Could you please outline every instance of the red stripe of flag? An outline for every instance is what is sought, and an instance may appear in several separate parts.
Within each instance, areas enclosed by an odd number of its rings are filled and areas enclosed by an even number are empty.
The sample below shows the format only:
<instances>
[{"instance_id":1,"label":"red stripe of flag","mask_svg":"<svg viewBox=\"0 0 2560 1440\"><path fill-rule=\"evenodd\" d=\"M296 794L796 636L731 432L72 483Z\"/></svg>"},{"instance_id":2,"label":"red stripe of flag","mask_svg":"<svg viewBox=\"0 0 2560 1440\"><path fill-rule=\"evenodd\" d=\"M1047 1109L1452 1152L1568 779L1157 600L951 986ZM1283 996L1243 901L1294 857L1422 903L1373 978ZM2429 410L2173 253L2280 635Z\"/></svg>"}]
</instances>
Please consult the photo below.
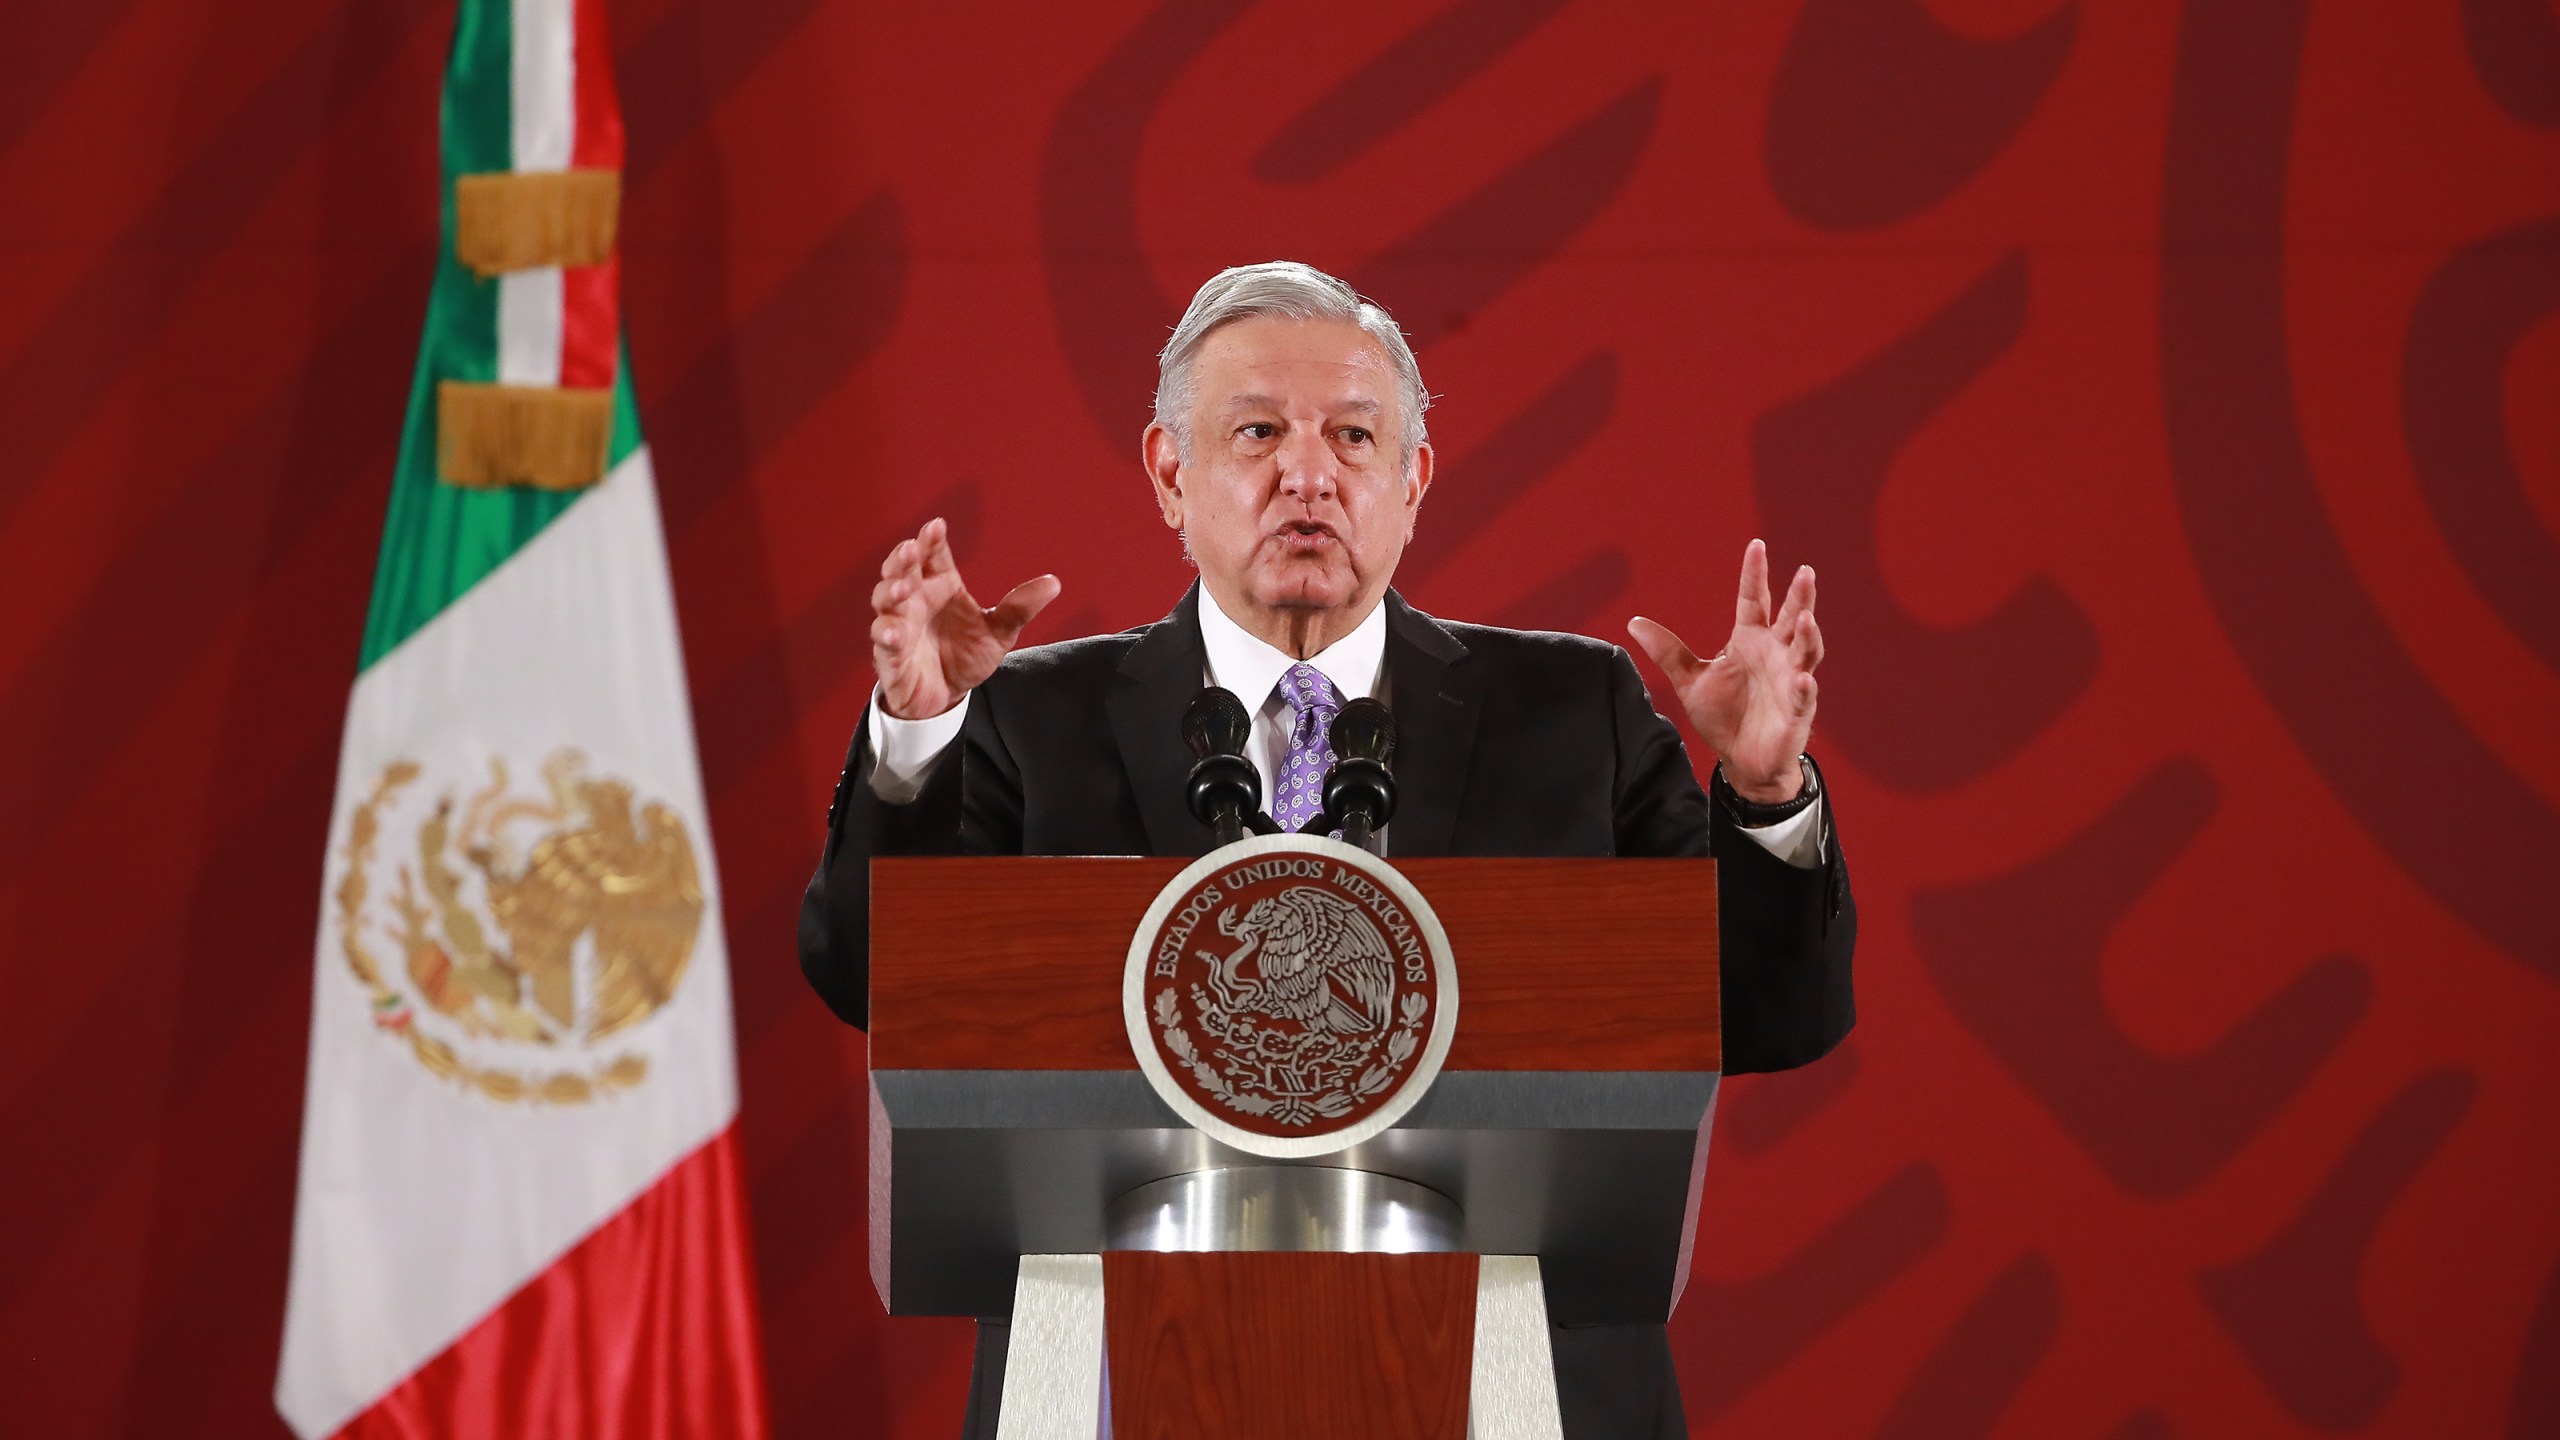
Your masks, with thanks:
<instances>
[{"instance_id":1,"label":"red stripe of flag","mask_svg":"<svg viewBox=\"0 0 2560 1440\"><path fill-rule=\"evenodd\" d=\"M625 143L603 0L574 0L574 107L572 167L620 170L624 163ZM613 383L618 335L618 241L615 256L597 265L566 268L563 275L563 316L561 384L573 387L602 387Z\"/></svg>"},{"instance_id":2,"label":"red stripe of flag","mask_svg":"<svg viewBox=\"0 0 2560 1440\"><path fill-rule=\"evenodd\" d=\"M439 1440L455 1436L595 1437L599 1440L680 1440L701 1436L757 1438L769 1434L747 1222L733 1125L678 1163L642 1194L336 1434L331 1440Z\"/></svg>"}]
</instances>

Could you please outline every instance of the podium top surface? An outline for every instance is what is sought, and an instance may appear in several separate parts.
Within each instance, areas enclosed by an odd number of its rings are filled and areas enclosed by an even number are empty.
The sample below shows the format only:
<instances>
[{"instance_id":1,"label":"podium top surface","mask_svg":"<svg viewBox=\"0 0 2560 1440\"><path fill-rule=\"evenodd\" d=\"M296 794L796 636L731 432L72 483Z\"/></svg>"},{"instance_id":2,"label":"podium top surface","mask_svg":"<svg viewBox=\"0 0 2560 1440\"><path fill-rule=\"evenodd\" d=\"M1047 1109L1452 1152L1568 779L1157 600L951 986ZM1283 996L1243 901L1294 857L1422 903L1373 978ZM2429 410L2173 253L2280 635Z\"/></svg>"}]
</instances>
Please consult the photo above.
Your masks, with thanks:
<instances>
[{"instance_id":1,"label":"podium top surface","mask_svg":"<svg viewBox=\"0 0 2560 1440\"><path fill-rule=\"evenodd\" d=\"M1721 1069L1714 864L1707 860L1411 858L1392 862L1430 902L1448 937L1458 973L1460 1014L1445 1071L1715 1071ZM1157 892L1191 861L1187 858L883 858L872 862L871 1061L875 1070L1136 1070L1121 1007L1121 977L1133 931Z\"/></svg>"}]
</instances>

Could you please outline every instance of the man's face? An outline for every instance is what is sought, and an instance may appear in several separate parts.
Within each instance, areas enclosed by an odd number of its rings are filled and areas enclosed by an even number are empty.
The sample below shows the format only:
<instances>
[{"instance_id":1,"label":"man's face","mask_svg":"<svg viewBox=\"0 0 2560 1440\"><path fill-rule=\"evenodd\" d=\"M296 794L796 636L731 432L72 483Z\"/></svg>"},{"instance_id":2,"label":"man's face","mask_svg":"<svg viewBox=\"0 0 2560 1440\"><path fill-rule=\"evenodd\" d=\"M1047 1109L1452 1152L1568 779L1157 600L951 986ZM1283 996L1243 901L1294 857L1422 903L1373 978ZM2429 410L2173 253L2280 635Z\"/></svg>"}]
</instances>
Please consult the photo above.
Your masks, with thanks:
<instances>
[{"instance_id":1,"label":"man's face","mask_svg":"<svg viewBox=\"0 0 2560 1440\"><path fill-rule=\"evenodd\" d=\"M1229 611L1343 610L1360 616L1383 594L1410 534L1433 464L1428 445L1418 447L1410 468L1402 460L1404 413L1393 368L1377 342L1353 323L1257 317L1228 324L1211 334L1195 357L1188 457L1161 427L1149 428L1145 453L1166 523L1184 532L1205 584Z\"/></svg>"}]
</instances>

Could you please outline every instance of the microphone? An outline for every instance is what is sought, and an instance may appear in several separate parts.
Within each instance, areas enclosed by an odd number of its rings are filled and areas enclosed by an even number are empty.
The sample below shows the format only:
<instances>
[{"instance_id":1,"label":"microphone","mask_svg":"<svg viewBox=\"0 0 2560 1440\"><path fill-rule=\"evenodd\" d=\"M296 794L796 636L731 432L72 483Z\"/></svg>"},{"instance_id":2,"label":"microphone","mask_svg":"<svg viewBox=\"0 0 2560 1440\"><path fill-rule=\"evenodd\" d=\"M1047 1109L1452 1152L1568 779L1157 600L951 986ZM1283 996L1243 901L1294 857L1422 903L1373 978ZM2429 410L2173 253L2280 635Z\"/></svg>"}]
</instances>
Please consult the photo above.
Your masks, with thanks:
<instances>
[{"instance_id":1,"label":"microphone","mask_svg":"<svg viewBox=\"0 0 2560 1440\"><path fill-rule=\"evenodd\" d=\"M1337 761L1323 784L1323 813L1317 823L1329 830L1338 829L1346 842L1375 852L1375 832L1387 825L1396 807L1397 789L1389 765L1396 747L1396 728L1391 712L1380 701L1366 697L1347 702L1335 716L1328 735Z\"/></svg>"},{"instance_id":2,"label":"microphone","mask_svg":"<svg viewBox=\"0 0 2560 1440\"><path fill-rule=\"evenodd\" d=\"M1195 758L1205 758L1214 754L1241 756L1250 734L1250 716L1239 698L1225 689L1211 684L1199 691L1187 705L1181 719L1181 736Z\"/></svg>"},{"instance_id":3,"label":"microphone","mask_svg":"<svg viewBox=\"0 0 2560 1440\"><path fill-rule=\"evenodd\" d=\"M1346 702L1337 713L1329 732L1330 741L1338 759L1366 759L1384 765L1391 761L1396 744L1396 725L1388 708L1376 699L1363 697Z\"/></svg>"},{"instance_id":4,"label":"microphone","mask_svg":"<svg viewBox=\"0 0 2560 1440\"><path fill-rule=\"evenodd\" d=\"M1213 685L1205 687L1187 705L1180 722L1181 736L1195 758L1186 787L1186 799L1192 815L1211 828L1218 847L1238 841L1249 824L1259 832L1277 828L1260 813L1261 785L1259 774L1242 752L1250 733L1250 716L1240 700L1231 692Z\"/></svg>"}]
</instances>

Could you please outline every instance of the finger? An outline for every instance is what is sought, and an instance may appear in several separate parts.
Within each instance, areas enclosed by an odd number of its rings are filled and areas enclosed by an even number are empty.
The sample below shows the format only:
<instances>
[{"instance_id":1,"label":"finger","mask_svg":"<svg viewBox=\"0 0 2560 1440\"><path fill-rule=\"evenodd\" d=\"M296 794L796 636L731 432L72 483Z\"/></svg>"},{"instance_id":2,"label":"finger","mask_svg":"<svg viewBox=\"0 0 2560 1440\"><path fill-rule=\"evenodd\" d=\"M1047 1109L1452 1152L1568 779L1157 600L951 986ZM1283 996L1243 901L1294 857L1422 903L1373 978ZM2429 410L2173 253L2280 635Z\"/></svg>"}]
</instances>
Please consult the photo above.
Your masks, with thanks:
<instances>
[{"instance_id":1,"label":"finger","mask_svg":"<svg viewBox=\"0 0 2560 1440\"><path fill-rule=\"evenodd\" d=\"M906 647L908 627L891 615L876 616L870 628L871 639L877 658L890 659L902 654Z\"/></svg>"},{"instance_id":2,"label":"finger","mask_svg":"<svg viewBox=\"0 0 2560 1440\"><path fill-rule=\"evenodd\" d=\"M1794 651L1800 668L1808 673L1818 667L1824 655L1824 646L1818 624L1814 616L1809 611L1799 616L1794 641Z\"/></svg>"},{"instance_id":3,"label":"finger","mask_svg":"<svg viewBox=\"0 0 2560 1440\"><path fill-rule=\"evenodd\" d=\"M947 524L940 516L927 521L918 537L922 573L928 577L956 571L956 563L949 545Z\"/></svg>"},{"instance_id":4,"label":"finger","mask_svg":"<svg viewBox=\"0 0 2560 1440\"><path fill-rule=\"evenodd\" d=\"M1061 593L1063 583L1053 574L1044 574L1017 585L987 612L989 626L1000 642L1009 648L1026 625Z\"/></svg>"},{"instance_id":5,"label":"finger","mask_svg":"<svg viewBox=\"0 0 2560 1440\"><path fill-rule=\"evenodd\" d=\"M906 540L892 548L882 564L882 575L884 579L895 579L914 571L919 548L917 540Z\"/></svg>"},{"instance_id":6,"label":"finger","mask_svg":"<svg viewBox=\"0 0 2560 1440\"><path fill-rule=\"evenodd\" d=\"M1741 570L1736 609L1736 626L1760 626L1769 623L1770 604L1767 586L1767 560L1765 543L1755 538L1747 545Z\"/></svg>"},{"instance_id":7,"label":"finger","mask_svg":"<svg viewBox=\"0 0 2560 1440\"><path fill-rule=\"evenodd\" d=\"M1673 683L1676 688L1684 688L1706 668L1706 664L1674 632L1648 617L1638 616L1630 618L1627 626L1629 634Z\"/></svg>"},{"instance_id":8,"label":"finger","mask_svg":"<svg viewBox=\"0 0 2560 1440\"><path fill-rule=\"evenodd\" d=\"M1813 572L1810 566L1800 566L1793 577L1772 626L1781 634L1790 634L1797 618L1811 610L1814 596Z\"/></svg>"},{"instance_id":9,"label":"finger","mask_svg":"<svg viewBox=\"0 0 2560 1440\"><path fill-rule=\"evenodd\" d=\"M920 584L912 577L902 577L893 579L884 579L876 585L872 594L872 603L876 613L887 614L898 611L916 596Z\"/></svg>"},{"instance_id":10,"label":"finger","mask_svg":"<svg viewBox=\"0 0 2560 1440\"><path fill-rule=\"evenodd\" d=\"M1799 719L1809 719L1815 711L1818 694L1818 684L1811 674L1799 673L1791 683L1789 697L1790 712Z\"/></svg>"}]
</instances>

